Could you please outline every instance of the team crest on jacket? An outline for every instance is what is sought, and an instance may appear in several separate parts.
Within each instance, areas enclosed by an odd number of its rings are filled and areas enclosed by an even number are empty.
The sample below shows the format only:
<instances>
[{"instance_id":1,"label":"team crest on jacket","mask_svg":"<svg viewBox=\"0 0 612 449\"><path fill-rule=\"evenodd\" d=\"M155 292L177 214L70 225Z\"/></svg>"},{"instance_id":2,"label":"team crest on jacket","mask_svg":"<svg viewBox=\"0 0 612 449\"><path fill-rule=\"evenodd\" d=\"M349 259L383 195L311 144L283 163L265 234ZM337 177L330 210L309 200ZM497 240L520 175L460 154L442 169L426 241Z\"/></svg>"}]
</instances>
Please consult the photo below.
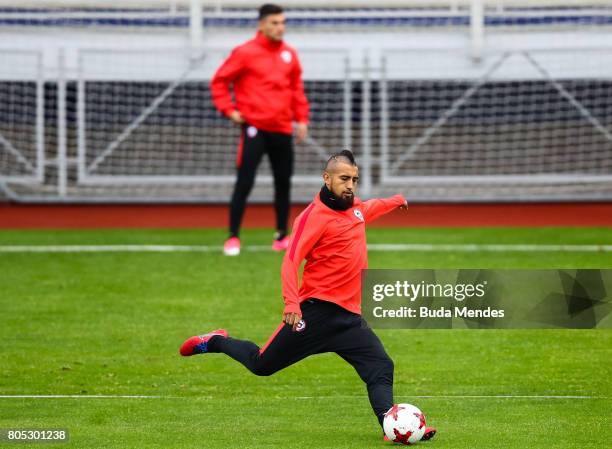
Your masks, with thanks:
<instances>
[{"instance_id":1,"label":"team crest on jacket","mask_svg":"<svg viewBox=\"0 0 612 449\"><path fill-rule=\"evenodd\" d=\"M302 319L301 318L297 325L296 330L298 332L302 332L306 327L306 322Z\"/></svg>"},{"instance_id":2,"label":"team crest on jacket","mask_svg":"<svg viewBox=\"0 0 612 449\"><path fill-rule=\"evenodd\" d=\"M249 126L247 129L247 134L250 138L254 138L257 134L258 132L257 128L253 126Z\"/></svg>"},{"instance_id":3,"label":"team crest on jacket","mask_svg":"<svg viewBox=\"0 0 612 449\"><path fill-rule=\"evenodd\" d=\"M354 212L354 214L359 220L364 221L364 218L361 211L357 209L355 209Z\"/></svg>"},{"instance_id":4,"label":"team crest on jacket","mask_svg":"<svg viewBox=\"0 0 612 449\"><path fill-rule=\"evenodd\" d=\"M286 50L283 50L280 55L281 58L284 62L288 64L291 63L292 59L292 55L290 51Z\"/></svg>"}]
</instances>

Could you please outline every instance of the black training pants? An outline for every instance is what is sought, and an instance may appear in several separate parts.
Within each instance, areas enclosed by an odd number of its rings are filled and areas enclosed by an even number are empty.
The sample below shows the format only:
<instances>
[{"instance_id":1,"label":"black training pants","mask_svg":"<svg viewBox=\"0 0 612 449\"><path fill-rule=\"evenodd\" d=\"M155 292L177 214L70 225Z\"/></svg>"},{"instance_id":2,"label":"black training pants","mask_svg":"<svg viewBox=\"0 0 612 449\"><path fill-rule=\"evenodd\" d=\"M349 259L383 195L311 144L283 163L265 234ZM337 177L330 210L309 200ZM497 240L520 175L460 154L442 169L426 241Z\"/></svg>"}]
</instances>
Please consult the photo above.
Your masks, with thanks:
<instances>
[{"instance_id":1,"label":"black training pants","mask_svg":"<svg viewBox=\"0 0 612 449\"><path fill-rule=\"evenodd\" d=\"M260 130L251 125L245 124L242 127L237 159L237 177L230 205L230 235L238 236L248 197L254 184L257 169L264 153L268 154L272 170L274 181L276 221L276 229L286 234L290 201L290 181L293 169L293 144L291 135Z\"/></svg>"},{"instance_id":2,"label":"black training pants","mask_svg":"<svg viewBox=\"0 0 612 449\"><path fill-rule=\"evenodd\" d=\"M208 344L209 352L219 352L224 353L241 363L254 374L261 376L268 376L313 354L335 352L353 366L366 385L371 406L381 425L384 413L393 406L393 374L394 366L392 361L385 351L381 342L361 316L350 312L333 303L314 299L310 299L301 304L302 315L305 326L300 332L293 331L290 325L281 324L262 348L249 341L230 338L213 337Z\"/></svg>"}]
</instances>

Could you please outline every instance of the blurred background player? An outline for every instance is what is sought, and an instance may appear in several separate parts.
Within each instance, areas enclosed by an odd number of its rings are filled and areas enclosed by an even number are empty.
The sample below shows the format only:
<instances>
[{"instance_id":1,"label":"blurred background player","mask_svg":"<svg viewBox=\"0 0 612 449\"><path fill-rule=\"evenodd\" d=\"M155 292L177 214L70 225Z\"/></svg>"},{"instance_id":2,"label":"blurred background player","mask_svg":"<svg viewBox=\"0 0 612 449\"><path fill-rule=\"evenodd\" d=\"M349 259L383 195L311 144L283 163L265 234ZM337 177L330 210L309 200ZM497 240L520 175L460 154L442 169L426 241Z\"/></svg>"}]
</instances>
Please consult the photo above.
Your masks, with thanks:
<instances>
[{"instance_id":1,"label":"blurred background player","mask_svg":"<svg viewBox=\"0 0 612 449\"><path fill-rule=\"evenodd\" d=\"M295 220L290 246L285 254L282 267L282 284L285 307L282 322L262 348L249 341L230 338L226 330L220 329L204 335L191 337L180 348L181 355L188 356L210 352L222 352L235 359L256 375L268 376L313 354L334 352L353 366L366 385L371 406L381 426L386 412L393 406L393 377L394 365L379 339L361 316L361 271L367 268L366 223L398 208L407 209L407 202L401 194L385 199L374 199L363 202L355 197L358 178L358 168L351 152L346 150L330 156L323 174L324 185L313 201ZM437 430L433 428L427 428L422 439L431 439ZM304 258L306 261L300 286L298 272Z\"/></svg>"},{"instance_id":2,"label":"blurred background player","mask_svg":"<svg viewBox=\"0 0 612 449\"><path fill-rule=\"evenodd\" d=\"M296 51L284 42L285 18L282 7L272 4L265 4L259 8L259 26L255 38L235 48L217 71L211 82L212 97L216 108L235 123L241 126L241 135L236 159L237 177L230 205L229 230L230 234L224 246L224 253L231 256L240 254L239 232L247 200L253 186L257 168L265 152L269 157L274 179L276 223L276 232L272 247L276 251L283 251L288 247L287 226L290 202L291 177L293 170L293 121L297 122L296 136L298 144L306 138L308 130L309 105L304 92L301 67ZM234 92L235 104L232 100L230 89Z\"/></svg>"}]
</instances>

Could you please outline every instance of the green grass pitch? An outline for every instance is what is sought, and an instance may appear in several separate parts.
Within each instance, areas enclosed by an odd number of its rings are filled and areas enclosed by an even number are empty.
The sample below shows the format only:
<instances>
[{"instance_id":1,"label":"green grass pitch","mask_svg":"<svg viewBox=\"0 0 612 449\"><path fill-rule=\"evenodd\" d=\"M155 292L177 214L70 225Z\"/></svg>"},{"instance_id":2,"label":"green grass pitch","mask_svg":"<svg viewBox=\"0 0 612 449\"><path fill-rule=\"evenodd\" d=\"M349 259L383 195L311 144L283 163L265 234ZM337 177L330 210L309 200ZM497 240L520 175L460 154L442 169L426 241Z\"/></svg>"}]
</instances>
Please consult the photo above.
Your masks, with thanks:
<instances>
[{"instance_id":1,"label":"green grass pitch","mask_svg":"<svg viewBox=\"0 0 612 449\"><path fill-rule=\"evenodd\" d=\"M184 338L222 326L233 335L263 344L279 323L282 309L279 255L268 252L243 253L239 258L226 258L216 253L89 253L67 254L0 253L0 395L145 395L157 398L0 398L0 428L68 428L71 442L50 447L85 448L381 448L393 446L384 442L366 397L365 387L350 366L333 354L314 356L270 377L256 378L237 363L219 353L182 359L177 350ZM395 401L417 404L440 431L433 441L420 443L422 448L602 448L612 441L611 411L612 405L612 330L377 330L395 364ZM369 258L371 268L612 268L612 253L519 253L371 252ZM612 244L611 229L370 229L367 236L370 243L489 243ZM219 230L0 232L0 244L221 244L226 232ZM250 230L243 233L243 244L270 244L271 230ZM520 397L531 396L590 396L582 399ZM459 397L509 395L507 398Z\"/></svg>"}]
</instances>

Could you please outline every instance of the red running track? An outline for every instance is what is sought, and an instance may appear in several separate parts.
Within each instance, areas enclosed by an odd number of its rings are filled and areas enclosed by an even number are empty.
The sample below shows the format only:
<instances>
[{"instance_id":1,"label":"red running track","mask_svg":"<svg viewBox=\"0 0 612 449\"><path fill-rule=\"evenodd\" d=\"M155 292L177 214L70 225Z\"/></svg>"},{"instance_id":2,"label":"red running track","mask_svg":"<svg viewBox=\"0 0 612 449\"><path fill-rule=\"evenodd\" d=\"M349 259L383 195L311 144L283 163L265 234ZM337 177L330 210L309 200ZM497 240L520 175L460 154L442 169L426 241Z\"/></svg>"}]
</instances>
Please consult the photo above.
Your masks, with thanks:
<instances>
[{"instance_id":1,"label":"red running track","mask_svg":"<svg viewBox=\"0 0 612 449\"><path fill-rule=\"evenodd\" d=\"M18 205L0 202L0 229L85 229L108 228L225 228L227 224L228 205ZM396 211L377 220L373 226L380 227L499 227L503 226L516 227L568 226L573 227L612 227L612 202L604 203L453 204L412 204L408 211ZM244 220L244 228L272 228L274 224L274 211L270 205L252 205L247 208ZM305 206L296 204L291 211L291 222Z\"/></svg>"}]
</instances>

